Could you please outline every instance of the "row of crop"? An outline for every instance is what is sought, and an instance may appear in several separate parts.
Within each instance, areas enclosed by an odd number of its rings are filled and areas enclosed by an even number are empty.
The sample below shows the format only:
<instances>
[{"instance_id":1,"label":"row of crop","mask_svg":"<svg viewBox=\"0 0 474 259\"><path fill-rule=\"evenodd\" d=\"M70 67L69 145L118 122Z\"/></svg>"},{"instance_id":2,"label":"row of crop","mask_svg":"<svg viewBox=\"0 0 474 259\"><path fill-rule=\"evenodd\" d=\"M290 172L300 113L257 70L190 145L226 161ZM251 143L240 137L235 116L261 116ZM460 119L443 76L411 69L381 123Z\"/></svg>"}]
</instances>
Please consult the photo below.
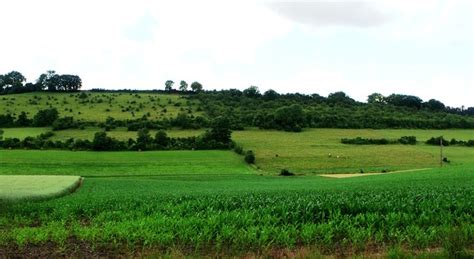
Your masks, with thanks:
<instances>
[{"instance_id":1,"label":"row of crop","mask_svg":"<svg viewBox=\"0 0 474 259\"><path fill-rule=\"evenodd\" d=\"M0 244L15 244L44 243L50 241L62 244L72 237L99 245L126 244L132 247L148 246L161 247L176 246L219 249L260 249L264 247L292 247L300 245L317 245L329 250L342 247L358 247L363 250L371 245L384 246L396 244L404 244L414 248L440 246L453 241L448 239L452 231L457 231L461 248L471 245L474 238L472 198L474 194L472 189L463 187L455 188L433 186L421 188L397 188L391 191L384 191L380 189L333 192L268 192L233 195L207 195L163 196L141 192L136 196L132 194L119 197L96 198L86 195L74 202L58 201L55 206L50 204L29 204L25 206L13 206L0 214L0 226L3 232ZM26 227L35 222L35 228Z\"/></svg>"}]
</instances>

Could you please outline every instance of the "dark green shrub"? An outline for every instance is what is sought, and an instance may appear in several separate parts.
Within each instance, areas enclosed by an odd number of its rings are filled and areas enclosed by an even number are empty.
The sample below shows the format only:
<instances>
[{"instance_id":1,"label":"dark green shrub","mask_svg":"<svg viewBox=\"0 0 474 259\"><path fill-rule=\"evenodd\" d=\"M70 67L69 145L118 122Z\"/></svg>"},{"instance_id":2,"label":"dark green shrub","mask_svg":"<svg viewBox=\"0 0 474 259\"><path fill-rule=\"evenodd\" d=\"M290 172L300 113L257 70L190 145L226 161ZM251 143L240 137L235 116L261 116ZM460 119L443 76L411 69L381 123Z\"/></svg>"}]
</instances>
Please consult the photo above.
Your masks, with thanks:
<instances>
[{"instance_id":1,"label":"dark green shrub","mask_svg":"<svg viewBox=\"0 0 474 259\"><path fill-rule=\"evenodd\" d=\"M287 169L283 169L281 170L279 175L282 176L294 176L294 173L291 172Z\"/></svg>"},{"instance_id":2,"label":"dark green shrub","mask_svg":"<svg viewBox=\"0 0 474 259\"><path fill-rule=\"evenodd\" d=\"M244 157L246 163L250 164L254 164L256 159L255 156L254 152L251 150L250 150L246 152L245 157L245 159Z\"/></svg>"},{"instance_id":3,"label":"dark green shrub","mask_svg":"<svg viewBox=\"0 0 474 259\"><path fill-rule=\"evenodd\" d=\"M406 145L416 145L417 141L416 136L405 136L401 137L398 141L399 141L399 143Z\"/></svg>"}]
</instances>

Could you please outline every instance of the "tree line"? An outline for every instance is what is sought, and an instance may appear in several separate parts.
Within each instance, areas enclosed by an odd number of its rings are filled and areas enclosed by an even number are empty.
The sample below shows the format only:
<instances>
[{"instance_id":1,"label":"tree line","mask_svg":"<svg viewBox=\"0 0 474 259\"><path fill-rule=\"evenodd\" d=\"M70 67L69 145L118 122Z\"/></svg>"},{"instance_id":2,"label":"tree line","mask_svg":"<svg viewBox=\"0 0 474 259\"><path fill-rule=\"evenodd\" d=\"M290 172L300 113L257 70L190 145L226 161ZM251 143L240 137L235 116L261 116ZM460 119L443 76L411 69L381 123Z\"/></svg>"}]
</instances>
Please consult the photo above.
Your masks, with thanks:
<instances>
[{"instance_id":1,"label":"tree line","mask_svg":"<svg viewBox=\"0 0 474 259\"><path fill-rule=\"evenodd\" d=\"M138 130L136 139L131 138L126 141L119 140L109 136L103 131L95 133L94 137L92 141L88 140L71 138L64 141L50 139L54 136L53 132L43 133L36 137L29 136L21 140L17 138L8 138L2 139L3 131L0 130L0 147L7 149L56 149L79 150L106 151L120 151L133 150L137 151L158 150L198 150L221 149L229 149L234 148L235 144L231 139L231 131L229 127L229 123L225 118L219 117L212 122L209 129L201 135L183 138L174 138L168 137L165 131L161 130L156 133L153 138L148 129L144 128Z\"/></svg>"},{"instance_id":2,"label":"tree line","mask_svg":"<svg viewBox=\"0 0 474 259\"><path fill-rule=\"evenodd\" d=\"M64 74L56 74L56 71L50 70L45 73L41 74L38 79L34 83L26 82L26 78L18 71L12 71L6 74L0 74L0 94L9 94L31 92L41 91L60 92L72 92L79 91L82 86L82 81L80 77L76 75Z\"/></svg>"},{"instance_id":3,"label":"tree line","mask_svg":"<svg viewBox=\"0 0 474 259\"><path fill-rule=\"evenodd\" d=\"M203 110L209 117L220 116L228 116L235 128L252 127L258 127L264 129L274 129L299 132L305 127L314 128L431 128L437 129L450 128L474 128L474 107L465 108L454 108L445 106L442 102L433 99L425 102L420 97L398 94L393 94L386 97L380 94L369 95L367 103L358 102L353 99L343 92L330 93L328 97L324 97L317 94L306 95L297 93L281 94L273 90L269 90L261 94L257 86L252 86L242 91L235 89L216 91L208 91L189 97L197 99L202 103Z\"/></svg>"}]
</instances>

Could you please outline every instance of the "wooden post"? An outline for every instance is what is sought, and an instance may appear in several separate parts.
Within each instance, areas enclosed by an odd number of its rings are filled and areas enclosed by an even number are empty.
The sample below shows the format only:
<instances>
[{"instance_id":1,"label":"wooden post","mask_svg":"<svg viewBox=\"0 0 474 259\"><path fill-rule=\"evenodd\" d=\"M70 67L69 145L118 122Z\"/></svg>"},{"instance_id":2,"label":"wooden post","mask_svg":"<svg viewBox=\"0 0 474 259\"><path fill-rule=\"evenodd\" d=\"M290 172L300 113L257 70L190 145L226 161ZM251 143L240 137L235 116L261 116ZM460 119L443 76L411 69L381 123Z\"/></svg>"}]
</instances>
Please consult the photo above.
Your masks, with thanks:
<instances>
[{"instance_id":1,"label":"wooden post","mask_svg":"<svg viewBox=\"0 0 474 259\"><path fill-rule=\"evenodd\" d=\"M441 136L440 139L440 167L444 166L443 165L443 136Z\"/></svg>"}]
</instances>

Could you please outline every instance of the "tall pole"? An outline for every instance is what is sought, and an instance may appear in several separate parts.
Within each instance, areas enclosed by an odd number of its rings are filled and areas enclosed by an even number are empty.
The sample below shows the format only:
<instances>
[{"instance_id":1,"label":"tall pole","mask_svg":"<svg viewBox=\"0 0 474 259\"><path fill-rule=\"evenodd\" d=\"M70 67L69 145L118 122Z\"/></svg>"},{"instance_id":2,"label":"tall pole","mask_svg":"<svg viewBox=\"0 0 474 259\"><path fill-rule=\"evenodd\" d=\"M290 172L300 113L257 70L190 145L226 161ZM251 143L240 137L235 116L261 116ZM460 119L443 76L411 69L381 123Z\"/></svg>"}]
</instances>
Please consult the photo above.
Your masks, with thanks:
<instances>
[{"instance_id":1,"label":"tall pole","mask_svg":"<svg viewBox=\"0 0 474 259\"><path fill-rule=\"evenodd\" d=\"M443 136L441 136L440 139L440 167L444 166L443 165Z\"/></svg>"}]
</instances>

